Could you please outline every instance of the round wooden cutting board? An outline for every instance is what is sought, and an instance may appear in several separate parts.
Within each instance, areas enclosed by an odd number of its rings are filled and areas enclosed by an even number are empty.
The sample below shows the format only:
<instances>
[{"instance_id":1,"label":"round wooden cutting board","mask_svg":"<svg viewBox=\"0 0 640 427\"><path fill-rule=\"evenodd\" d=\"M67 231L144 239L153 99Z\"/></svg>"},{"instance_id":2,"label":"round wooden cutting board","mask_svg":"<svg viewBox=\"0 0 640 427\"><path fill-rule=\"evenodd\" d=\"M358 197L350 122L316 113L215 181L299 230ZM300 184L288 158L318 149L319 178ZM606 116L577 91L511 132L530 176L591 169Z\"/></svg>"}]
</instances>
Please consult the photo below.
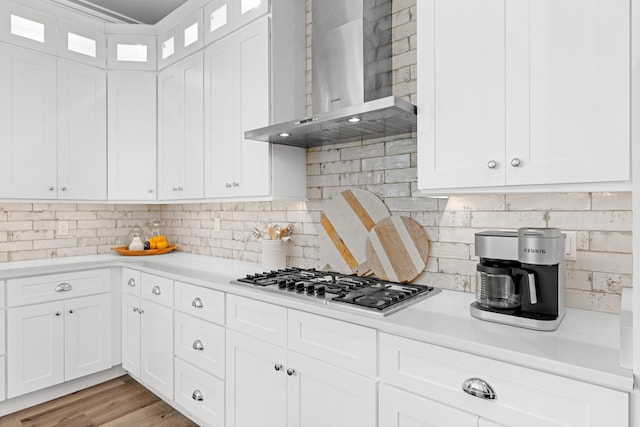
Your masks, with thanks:
<instances>
[{"instance_id":1,"label":"round wooden cutting board","mask_svg":"<svg viewBox=\"0 0 640 427\"><path fill-rule=\"evenodd\" d=\"M394 216L386 218L376 223L374 227L370 230L366 244L366 254L368 265L378 278L398 282L409 282L416 278L423 270L426 264L429 253L429 240L421 225L410 218Z\"/></svg>"},{"instance_id":2,"label":"round wooden cutting board","mask_svg":"<svg viewBox=\"0 0 640 427\"><path fill-rule=\"evenodd\" d=\"M329 265L332 270L347 274L367 274L370 270L366 263L367 259L365 246L370 231L378 221L389 217L389 212L385 204L373 193L359 189L353 189L344 191L325 203L320 222L319 235L321 266Z\"/></svg>"}]
</instances>

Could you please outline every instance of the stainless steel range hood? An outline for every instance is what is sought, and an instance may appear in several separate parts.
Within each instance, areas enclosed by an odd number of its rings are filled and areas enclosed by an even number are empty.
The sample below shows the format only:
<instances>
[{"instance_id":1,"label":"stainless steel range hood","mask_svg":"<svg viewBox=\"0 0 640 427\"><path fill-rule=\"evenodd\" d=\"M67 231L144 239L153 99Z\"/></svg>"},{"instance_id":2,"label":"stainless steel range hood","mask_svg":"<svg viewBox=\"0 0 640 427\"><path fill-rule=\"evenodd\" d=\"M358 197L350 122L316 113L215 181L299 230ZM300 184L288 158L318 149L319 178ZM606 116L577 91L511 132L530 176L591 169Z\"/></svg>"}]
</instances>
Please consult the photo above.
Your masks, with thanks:
<instances>
[{"instance_id":1,"label":"stainless steel range hood","mask_svg":"<svg viewBox=\"0 0 640 427\"><path fill-rule=\"evenodd\" d=\"M391 0L314 0L312 14L312 91L312 117L300 118L245 132L244 138L300 147L311 147L409 133L417 129L417 108L408 102L392 96L392 71Z\"/></svg>"}]
</instances>

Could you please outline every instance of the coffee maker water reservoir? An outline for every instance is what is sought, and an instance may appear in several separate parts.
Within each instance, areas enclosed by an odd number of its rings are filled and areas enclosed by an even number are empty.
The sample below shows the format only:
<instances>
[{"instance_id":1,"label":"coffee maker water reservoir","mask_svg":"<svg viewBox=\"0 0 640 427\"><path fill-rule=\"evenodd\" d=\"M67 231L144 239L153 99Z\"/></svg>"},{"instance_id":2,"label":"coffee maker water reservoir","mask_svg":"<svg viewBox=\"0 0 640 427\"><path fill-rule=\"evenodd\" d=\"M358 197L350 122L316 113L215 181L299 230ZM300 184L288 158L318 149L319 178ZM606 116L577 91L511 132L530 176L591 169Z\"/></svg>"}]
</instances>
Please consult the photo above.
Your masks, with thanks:
<instances>
[{"instance_id":1,"label":"coffee maker water reservoir","mask_svg":"<svg viewBox=\"0 0 640 427\"><path fill-rule=\"evenodd\" d=\"M480 262L477 267L476 301L471 304L471 315L479 319L518 326L532 329L549 331L557 329L565 313L565 292L566 284L564 258L564 236L558 229L548 228L521 228L517 232L505 231L488 231L476 233L475 238L476 255L480 257Z\"/></svg>"}]
</instances>

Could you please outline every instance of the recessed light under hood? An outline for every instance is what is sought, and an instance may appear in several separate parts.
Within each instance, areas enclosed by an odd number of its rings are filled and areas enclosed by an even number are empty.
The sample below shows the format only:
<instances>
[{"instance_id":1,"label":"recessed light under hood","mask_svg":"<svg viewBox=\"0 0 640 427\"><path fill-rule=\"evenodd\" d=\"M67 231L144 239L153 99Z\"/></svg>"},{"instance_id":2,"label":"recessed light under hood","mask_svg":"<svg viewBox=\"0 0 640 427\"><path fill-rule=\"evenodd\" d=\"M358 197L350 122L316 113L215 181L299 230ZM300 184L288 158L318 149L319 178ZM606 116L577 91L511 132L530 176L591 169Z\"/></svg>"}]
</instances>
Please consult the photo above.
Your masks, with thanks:
<instances>
[{"instance_id":1,"label":"recessed light under hood","mask_svg":"<svg viewBox=\"0 0 640 427\"><path fill-rule=\"evenodd\" d=\"M309 147L391 136L413 132L417 127L417 110L414 105L392 95L392 49L391 0L318 0L312 2L312 64L312 117L300 118L245 132L246 139L303 147Z\"/></svg>"}]
</instances>

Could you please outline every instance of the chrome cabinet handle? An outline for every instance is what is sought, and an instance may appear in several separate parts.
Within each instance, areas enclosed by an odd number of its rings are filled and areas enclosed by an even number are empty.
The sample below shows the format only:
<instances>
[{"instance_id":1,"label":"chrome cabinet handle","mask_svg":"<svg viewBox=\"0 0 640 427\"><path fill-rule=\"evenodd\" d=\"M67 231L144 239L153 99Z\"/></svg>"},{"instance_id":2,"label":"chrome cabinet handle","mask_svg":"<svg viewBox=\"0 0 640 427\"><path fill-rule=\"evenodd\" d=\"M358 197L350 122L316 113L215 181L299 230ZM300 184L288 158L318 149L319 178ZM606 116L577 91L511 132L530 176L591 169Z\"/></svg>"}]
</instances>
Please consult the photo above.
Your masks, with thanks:
<instances>
[{"instance_id":1,"label":"chrome cabinet handle","mask_svg":"<svg viewBox=\"0 0 640 427\"><path fill-rule=\"evenodd\" d=\"M142 315L144 314L144 310L140 309L138 309L139 314Z\"/></svg>"},{"instance_id":2,"label":"chrome cabinet handle","mask_svg":"<svg viewBox=\"0 0 640 427\"><path fill-rule=\"evenodd\" d=\"M179 186L177 187L177 191L183 191L183 187Z\"/></svg>"},{"instance_id":3,"label":"chrome cabinet handle","mask_svg":"<svg viewBox=\"0 0 640 427\"><path fill-rule=\"evenodd\" d=\"M204 399L203 395L201 391L196 389L193 393L192 395L192 399L196 401L203 401Z\"/></svg>"},{"instance_id":4,"label":"chrome cabinet handle","mask_svg":"<svg viewBox=\"0 0 640 427\"><path fill-rule=\"evenodd\" d=\"M478 397L484 399L492 400L496 399L496 394L492 387L485 381L479 378L468 378L463 382L462 387L463 391L473 396Z\"/></svg>"},{"instance_id":5,"label":"chrome cabinet handle","mask_svg":"<svg viewBox=\"0 0 640 427\"><path fill-rule=\"evenodd\" d=\"M233 187L239 187L239 183L237 182L233 182Z\"/></svg>"},{"instance_id":6,"label":"chrome cabinet handle","mask_svg":"<svg viewBox=\"0 0 640 427\"><path fill-rule=\"evenodd\" d=\"M49 186L48 189L50 191L54 191L55 189L55 187L53 186Z\"/></svg>"},{"instance_id":7,"label":"chrome cabinet handle","mask_svg":"<svg viewBox=\"0 0 640 427\"><path fill-rule=\"evenodd\" d=\"M152 293L155 295L161 295L161 291L160 287L156 285L152 289Z\"/></svg>"},{"instance_id":8,"label":"chrome cabinet handle","mask_svg":"<svg viewBox=\"0 0 640 427\"><path fill-rule=\"evenodd\" d=\"M65 282L60 284L55 287L55 292L64 292L71 291L72 289L72 285L69 285L71 284Z\"/></svg>"},{"instance_id":9,"label":"chrome cabinet handle","mask_svg":"<svg viewBox=\"0 0 640 427\"><path fill-rule=\"evenodd\" d=\"M274 365L275 372L276 371L281 371L283 369L283 365L278 363Z\"/></svg>"},{"instance_id":10,"label":"chrome cabinet handle","mask_svg":"<svg viewBox=\"0 0 640 427\"><path fill-rule=\"evenodd\" d=\"M197 297L192 301L192 306L196 308L203 308L203 303L201 299Z\"/></svg>"},{"instance_id":11,"label":"chrome cabinet handle","mask_svg":"<svg viewBox=\"0 0 640 427\"><path fill-rule=\"evenodd\" d=\"M153 189L148 189L147 192L151 194L152 192L153 194Z\"/></svg>"},{"instance_id":12,"label":"chrome cabinet handle","mask_svg":"<svg viewBox=\"0 0 640 427\"><path fill-rule=\"evenodd\" d=\"M134 307L132 308L133 312L139 312L139 308L138 307Z\"/></svg>"},{"instance_id":13,"label":"chrome cabinet handle","mask_svg":"<svg viewBox=\"0 0 640 427\"><path fill-rule=\"evenodd\" d=\"M495 169L497 166L497 162L494 160L490 160L487 164L488 168L491 169Z\"/></svg>"},{"instance_id":14,"label":"chrome cabinet handle","mask_svg":"<svg viewBox=\"0 0 640 427\"><path fill-rule=\"evenodd\" d=\"M227 188L231 188L232 184L231 186L231 183L227 182L226 184L225 182L225 187Z\"/></svg>"},{"instance_id":15,"label":"chrome cabinet handle","mask_svg":"<svg viewBox=\"0 0 640 427\"><path fill-rule=\"evenodd\" d=\"M175 191L173 192L178 191L178 187L172 187L172 191Z\"/></svg>"},{"instance_id":16,"label":"chrome cabinet handle","mask_svg":"<svg viewBox=\"0 0 640 427\"><path fill-rule=\"evenodd\" d=\"M74 312L73 308L72 310L71 308L69 311L70 314L73 314Z\"/></svg>"},{"instance_id":17,"label":"chrome cabinet handle","mask_svg":"<svg viewBox=\"0 0 640 427\"><path fill-rule=\"evenodd\" d=\"M127 283L127 285L131 287L135 287L136 285L135 279L134 278L130 278Z\"/></svg>"},{"instance_id":18,"label":"chrome cabinet handle","mask_svg":"<svg viewBox=\"0 0 640 427\"><path fill-rule=\"evenodd\" d=\"M55 314L55 316L59 316L57 317L61 316L62 313L59 311L58 310Z\"/></svg>"},{"instance_id":19,"label":"chrome cabinet handle","mask_svg":"<svg viewBox=\"0 0 640 427\"><path fill-rule=\"evenodd\" d=\"M65 192L67 189L67 187L66 186L62 186L61 189L61 191Z\"/></svg>"},{"instance_id":20,"label":"chrome cabinet handle","mask_svg":"<svg viewBox=\"0 0 640 427\"><path fill-rule=\"evenodd\" d=\"M291 376L295 375L296 371L295 369L290 368L286 370L287 374L287 375Z\"/></svg>"},{"instance_id":21,"label":"chrome cabinet handle","mask_svg":"<svg viewBox=\"0 0 640 427\"><path fill-rule=\"evenodd\" d=\"M193 342L192 348L195 350L199 351L203 351L204 350L204 346L201 340L197 339Z\"/></svg>"},{"instance_id":22,"label":"chrome cabinet handle","mask_svg":"<svg viewBox=\"0 0 640 427\"><path fill-rule=\"evenodd\" d=\"M514 167L519 167L521 164L521 160L518 158L513 158L511 161L511 165Z\"/></svg>"}]
</instances>

